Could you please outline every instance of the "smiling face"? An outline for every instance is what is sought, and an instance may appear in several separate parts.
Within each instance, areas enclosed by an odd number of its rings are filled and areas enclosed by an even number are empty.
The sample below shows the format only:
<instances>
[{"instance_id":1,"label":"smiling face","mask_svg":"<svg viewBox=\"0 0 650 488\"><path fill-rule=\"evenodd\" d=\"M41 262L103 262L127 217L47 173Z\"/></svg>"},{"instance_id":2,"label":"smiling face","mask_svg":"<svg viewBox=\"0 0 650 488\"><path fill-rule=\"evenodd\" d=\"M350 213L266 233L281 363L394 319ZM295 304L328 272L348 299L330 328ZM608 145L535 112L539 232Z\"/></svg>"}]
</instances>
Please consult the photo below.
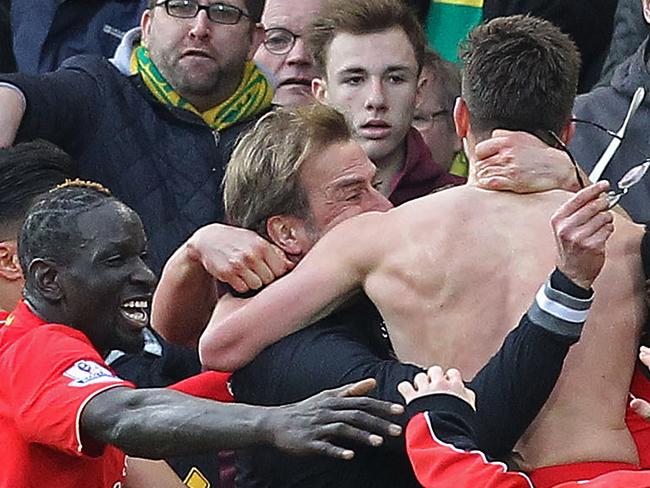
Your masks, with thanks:
<instances>
[{"instance_id":1,"label":"smiling face","mask_svg":"<svg viewBox=\"0 0 650 488\"><path fill-rule=\"evenodd\" d=\"M129 352L138 352L143 346L142 330L148 323L151 297L155 283L155 276L142 260L146 243L143 227L139 217L130 209L117 201L110 201L77 216L76 222L79 233L79 245L71 252L66 264L59 269L57 278L63 294L63 306L68 324L85 333L97 349L104 353L112 349L119 349Z\"/></svg>"},{"instance_id":2,"label":"smiling face","mask_svg":"<svg viewBox=\"0 0 650 488\"><path fill-rule=\"evenodd\" d=\"M274 54L268 51L264 45L260 46L255 55L255 61L265 68L275 79L277 86L273 103L283 106L295 106L307 104L313 102L313 97L311 93L311 80L317 75L313 60L305 45L304 33L308 25L325 0L267 0L262 18L262 22L266 30L279 28L288 30L296 36L295 44L287 54Z\"/></svg>"},{"instance_id":3,"label":"smiling face","mask_svg":"<svg viewBox=\"0 0 650 488\"><path fill-rule=\"evenodd\" d=\"M152 60L161 73L175 90L200 110L206 110L224 101L232 95L241 81L246 61L251 59L263 35L261 28L256 28L247 17L242 17L238 23L233 25L220 24L210 21L205 10L201 10L195 18L183 19L168 15L164 6L145 11L142 20L142 29L143 43L150 51ZM229 0L227 3L248 13L244 0ZM201 6L217 2L200 2Z\"/></svg>"},{"instance_id":4,"label":"smiling face","mask_svg":"<svg viewBox=\"0 0 650 488\"><path fill-rule=\"evenodd\" d=\"M357 141L376 165L382 167L382 162L394 158L397 153L404 151L406 135L411 125L417 90L418 66L413 46L402 28L396 27L378 33L355 35L343 32L336 35L328 47L324 78L314 80L313 89L317 98L344 113Z\"/></svg>"}]
</instances>

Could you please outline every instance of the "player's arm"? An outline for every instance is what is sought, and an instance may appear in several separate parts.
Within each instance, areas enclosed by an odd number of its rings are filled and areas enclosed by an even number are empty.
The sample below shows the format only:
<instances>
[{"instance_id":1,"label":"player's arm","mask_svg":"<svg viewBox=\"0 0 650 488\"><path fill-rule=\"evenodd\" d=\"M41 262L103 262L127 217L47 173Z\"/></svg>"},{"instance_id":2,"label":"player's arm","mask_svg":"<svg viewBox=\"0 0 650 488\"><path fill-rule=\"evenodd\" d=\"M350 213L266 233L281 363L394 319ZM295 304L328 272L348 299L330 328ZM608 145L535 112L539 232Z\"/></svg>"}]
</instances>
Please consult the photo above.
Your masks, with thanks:
<instances>
[{"instance_id":1,"label":"player's arm","mask_svg":"<svg viewBox=\"0 0 650 488\"><path fill-rule=\"evenodd\" d=\"M161 488L186 488L182 481L165 461L157 461L139 458L127 458L127 475L123 487L126 488L148 488L152 487Z\"/></svg>"},{"instance_id":2,"label":"player's arm","mask_svg":"<svg viewBox=\"0 0 650 488\"><path fill-rule=\"evenodd\" d=\"M353 451L337 446L337 439L356 442L372 446L381 445L384 436L395 436L401 434L401 428L385 419L404 410L401 406L361 396L367 394L375 385L374 379L323 392L299 403L280 407L261 407L238 404L226 404L195 398L169 389L137 389L118 387L106 390L91 398L81 412L80 427L82 435L103 443L115 445L131 457L162 458L226 448L234 449L258 445L272 446L291 454L325 455L346 460L353 456Z\"/></svg>"},{"instance_id":3,"label":"player's arm","mask_svg":"<svg viewBox=\"0 0 650 488\"><path fill-rule=\"evenodd\" d=\"M0 110L0 147L8 147L12 145L14 141L25 111L26 103L24 96L19 90L12 88L0 85L0 106L3 110Z\"/></svg>"},{"instance_id":4,"label":"player's arm","mask_svg":"<svg viewBox=\"0 0 650 488\"><path fill-rule=\"evenodd\" d=\"M555 189L563 189L574 192L580 189L575 167L565 152L548 145L535 136L525 132L516 132L498 129L492 132L492 137L477 144L476 149L477 161L475 165L478 185L483 188L494 190L505 190L520 193L530 193ZM588 182L588 176L578 167L582 182Z\"/></svg>"},{"instance_id":5,"label":"player's arm","mask_svg":"<svg viewBox=\"0 0 650 488\"><path fill-rule=\"evenodd\" d=\"M408 403L407 412L412 418L408 424L406 431L406 445L409 458L418 480L424 487L453 488L461 486L478 486L488 488L533 488L526 475L514 472L508 472L506 466L500 463L488 462L485 455L477 450L477 441L474 427L476 420L473 392L465 387L459 371L452 369L445 372L438 366L434 366L426 373L421 373L414 379L413 383L405 382L399 385L400 392Z\"/></svg>"},{"instance_id":6,"label":"player's arm","mask_svg":"<svg viewBox=\"0 0 650 488\"><path fill-rule=\"evenodd\" d=\"M211 224L196 231L174 254L166 264L154 297L152 309L152 326L170 342L196 347L199 338L209 320L218 298L217 282L226 283L238 292L243 293L261 288L287 272L294 266L281 250L252 231L222 224Z\"/></svg>"},{"instance_id":7,"label":"player's arm","mask_svg":"<svg viewBox=\"0 0 650 488\"><path fill-rule=\"evenodd\" d=\"M200 341L199 350L202 364L208 368L224 371L233 371L242 367L249 362L262 350L271 344L328 314L360 287L375 262L380 259L380 241L375 237L379 214L366 214L342 223L325 235L308 253L293 271L281 279L274 282L252 298L233 300L227 305L217 307Z\"/></svg>"},{"instance_id":8,"label":"player's arm","mask_svg":"<svg viewBox=\"0 0 650 488\"><path fill-rule=\"evenodd\" d=\"M79 67L70 67L37 76L19 73L0 74L0 147L6 147L17 141L40 138L58 145L75 158L80 154L85 144L96 136L99 122L106 106L105 101L101 94L98 80Z\"/></svg>"}]
</instances>

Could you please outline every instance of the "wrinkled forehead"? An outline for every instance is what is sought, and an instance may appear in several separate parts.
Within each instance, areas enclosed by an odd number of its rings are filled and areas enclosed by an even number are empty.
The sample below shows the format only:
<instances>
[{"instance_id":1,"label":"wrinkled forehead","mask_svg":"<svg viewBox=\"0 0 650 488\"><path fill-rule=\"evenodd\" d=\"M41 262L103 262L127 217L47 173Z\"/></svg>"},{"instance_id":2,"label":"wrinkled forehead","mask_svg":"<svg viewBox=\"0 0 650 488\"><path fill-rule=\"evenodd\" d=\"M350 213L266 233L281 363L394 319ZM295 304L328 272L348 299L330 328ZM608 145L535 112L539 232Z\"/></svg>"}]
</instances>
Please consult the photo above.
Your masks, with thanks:
<instances>
[{"instance_id":1,"label":"wrinkled forehead","mask_svg":"<svg viewBox=\"0 0 650 488\"><path fill-rule=\"evenodd\" d=\"M364 184L372 181L375 177L376 167L369 159L366 153L357 142L350 140L330 144L306 159L301 168L301 180L305 189L322 190L326 188L341 187L357 184Z\"/></svg>"},{"instance_id":2,"label":"wrinkled forehead","mask_svg":"<svg viewBox=\"0 0 650 488\"><path fill-rule=\"evenodd\" d=\"M302 34L312 20L325 2L325 0L267 0L262 17L262 22L265 28L281 27L289 30L296 34Z\"/></svg>"}]
</instances>

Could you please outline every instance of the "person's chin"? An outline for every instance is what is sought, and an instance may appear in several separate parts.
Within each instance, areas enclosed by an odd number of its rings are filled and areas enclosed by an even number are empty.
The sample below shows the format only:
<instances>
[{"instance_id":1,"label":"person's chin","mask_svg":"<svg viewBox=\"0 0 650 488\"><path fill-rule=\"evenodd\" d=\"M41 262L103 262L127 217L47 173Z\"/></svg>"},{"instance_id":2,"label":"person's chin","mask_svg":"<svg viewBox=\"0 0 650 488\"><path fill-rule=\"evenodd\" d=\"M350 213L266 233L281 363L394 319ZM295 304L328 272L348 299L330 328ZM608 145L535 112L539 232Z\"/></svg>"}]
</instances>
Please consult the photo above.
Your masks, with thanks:
<instances>
[{"instance_id":1,"label":"person's chin","mask_svg":"<svg viewBox=\"0 0 650 488\"><path fill-rule=\"evenodd\" d=\"M138 353L144 348L144 336L142 330L129 329L128 331L122 330L119 331L116 338L117 340L114 348L122 351L126 353L132 353L130 354Z\"/></svg>"},{"instance_id":2,"label":"person's chin","mask_svg":"<svg viewBox=\"0 0 650 488\"><path fill-rule=\"evenodd\" d=\"M314 103L315 100L311 93L311 90L307 87L296 85L289 85L287 86L280 86L277 90L274 97L273 102L277 105L285 107L294 107L308 105Z\"/></svg>"},{"instance_id":3,"label":"person's chin","mask_svg":"<svg viewBox=\"0 0 650 488\"><path fill-rule=\"evenodd\" d=\"M379 161L383 159L395 149L390 139L387 138L383 139L366 139L360 142L360 144L368 156L371 161Z\"/></svg>"}]
</instances>

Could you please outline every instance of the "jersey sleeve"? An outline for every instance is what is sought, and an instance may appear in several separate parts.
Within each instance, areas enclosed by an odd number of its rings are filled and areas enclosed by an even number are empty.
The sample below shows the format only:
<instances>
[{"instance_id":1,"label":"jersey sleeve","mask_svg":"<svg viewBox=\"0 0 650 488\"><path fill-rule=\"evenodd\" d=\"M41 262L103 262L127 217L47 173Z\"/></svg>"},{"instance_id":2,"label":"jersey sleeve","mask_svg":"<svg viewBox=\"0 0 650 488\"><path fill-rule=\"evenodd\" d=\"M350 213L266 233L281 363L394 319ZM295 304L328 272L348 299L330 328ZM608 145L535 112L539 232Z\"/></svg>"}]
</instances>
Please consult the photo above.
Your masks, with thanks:
<instances>
[{"instance_id":1,"label":"jersey sleeve","mask_svg":"<svg viewBox=\"0 0 650 488\"><path fill-rule=\"evenodd\" d=\"M418 481L426 488L434 487L441 488L475 487L490 488L534 488L528 477L521 473L508 471L503 463L489 462L483 453L476 450L472 425L474 413L470 406L462 400L448 395L437 395L417 400L410 405L409 411L414 407L426 411L416 414L407 425L406 436L407 452ZM443 441L442 438L453 440L453 444ZM454 446L463 446L461 450Z\"/></svg>"},{"instance_id":2,"label":"jersey sleeve","mask_svg":"<svg viewBox=\"0 0 650 488\"><path fill-rule=\"evenodd\" d=\"M64 326L51 325L43 327L20 339L4 352L0 361L0 369L9 373L0 380L9 405L15 413L14 417L17 429L26 441L59 450L73 456L92 455L100 455L104 447L87 438L87 445L83 444L80 428L81 413L86 404L99 393L115 387L134 387L131 383L122 380L110 370L96 350L82 338L66 331Z\"/></svg>"},{"instance_id":3,"label":"jersey sleeve","mask_svg":"<svg viewBox=\"0 0 650 488\"><path fill-rule=\"evenodd\" d=\"M233 402L234 400L229 385L231 373L218 372L214 371L206 371L206 372L196 375L169 386L168 388L190 395L202 398L223 402Z\"/></svg>"}]
</instances>

